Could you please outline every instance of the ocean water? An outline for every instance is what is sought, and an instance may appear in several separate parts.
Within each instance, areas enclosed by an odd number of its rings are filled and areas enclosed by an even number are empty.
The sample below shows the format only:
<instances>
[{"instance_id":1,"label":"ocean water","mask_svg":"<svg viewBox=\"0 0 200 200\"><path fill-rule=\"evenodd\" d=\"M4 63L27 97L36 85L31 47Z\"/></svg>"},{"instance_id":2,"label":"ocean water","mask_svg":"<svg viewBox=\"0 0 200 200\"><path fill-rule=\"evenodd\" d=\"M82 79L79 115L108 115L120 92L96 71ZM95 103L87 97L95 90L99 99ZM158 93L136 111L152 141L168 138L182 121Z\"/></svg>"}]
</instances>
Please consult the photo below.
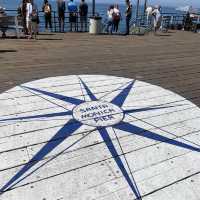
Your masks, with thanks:
<instances>
[{"instance_id":1,"label":"ocean water","mask_svg":"<svg viewBox=\"0 0 200 200\"><path fill-rule=\"evenodd\" d=\"M16 10L17 8L20 4L21 0L0 0L0 6L4 7L8 10ZM110 5L108 3L106 4L101 4L97 3L96 6L96 12L104 19L102 20L103 22L106 20L107 16L106 17L107 10ZM121 32L124 32L125 30L125 17L124 15L126 7L125 4L120 4L119 6L122 16L122 21L120 22L120 26L119 28ZM163 7L162 10L163 13L183 14L182 12L178 11L176 11L176 9L172 7ZM35 4L36 3L39 10L43 9L42 8L43 0L35 0ZM44 22L43 13L40 13L41 30L45 29L44 28ZM57 9L56 2L55 0L49 0L49 1L51 4L54 11L58 10ZM91 15L92 11L92 6L93 5L89 4L89 15ZM144 11L144 8L140 6L139 13L142 15ZM136 11L135 13L136 8L134 4L133 5L133 16L134 18ZM16 14L16 12L13 12L13 11L8 14Z\"/></svg>"},{"instance_id":2,"label":"ocean water","mask_svg":"<svg viewBox=\"0 0 200 200\"><path fill-rule=\"evenodd\" d=\"M21 0L0 0L0 6L2 6L6 8L7 9L16 9L20 4ZM97 3L96 6L96 12L101 13L99 14L103 15L107 12L106 11L110 4L106 3L102 4ZM175 8L171 7L163 7L163 12L166 12L173 13L177 12ZM41 10L43 2L43 0L35 0L35 2L40 10ZM50 4L51 3L53 10L57 11L56 10L56 0L49 0ZM125 6L124 4L120 4L120 8L122 12L123 14L125 10ZM92 6L93 5L89 4L89 11L92 12ZM141 6L140 9L141 13L143 10L143 9ZM135 6L133 3L133 10L135 10Z\"/></svg>"}]
</instances>

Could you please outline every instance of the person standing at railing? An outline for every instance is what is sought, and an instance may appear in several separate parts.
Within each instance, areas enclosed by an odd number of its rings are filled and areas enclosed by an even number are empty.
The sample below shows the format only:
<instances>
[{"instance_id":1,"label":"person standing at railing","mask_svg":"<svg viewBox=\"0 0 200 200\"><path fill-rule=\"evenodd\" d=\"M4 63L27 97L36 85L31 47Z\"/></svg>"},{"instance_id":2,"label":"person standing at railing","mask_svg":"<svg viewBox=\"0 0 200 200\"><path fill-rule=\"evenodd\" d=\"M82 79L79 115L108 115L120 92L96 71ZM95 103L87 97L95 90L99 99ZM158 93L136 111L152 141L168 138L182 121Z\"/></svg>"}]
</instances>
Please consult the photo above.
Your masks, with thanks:
<instances>
[{"instance_id":1,"label":"person standing at railing","mask_svg":"<svg viewBox=\"0 0 200 200\"><path fill-rule=\"evenodd\" d=\"M39 17L39 12L37 4L33 1L35 0L31 0L32 6L32 10L33 8L34 12L36 12L37 17L36 20L37 18L35 25L34 23L35 27L34 26L35 29L37 34L39 34L39 22L40 24Z\"/></svg>"},{"instance_id":2,"label":"person standing at railing","mask_svg":"<svg viewBox=\"0 0 200 200\"><path fill-rule=\"evenodd\" d=\"M64 28L65 16L66 5L65 4L65 0L57 0L58 15L59 25L59 30L60 32L64 32Z\"/></svg>"},{"instance_id":3,"label":"person standing at railing","mask_svg":"<svg viewBox=\"0 0 200 200\"><path fill-rule=\"evenodd\" d=\"M113 20L114 10L114 6L112 5L110 6L109 7L107 11L107 19L108 19L107 23L106 32L110 34L112 34L113 30Z\"/></svg>"},{"instance_id":4,"label":"person standing at railing","mask_svg":"<svg viewBox=\"0 0 200 200\"><path fill-rule=\"evenodd\" d=\"M82 33L83 31L87 32L87 22L88 24L87 20L88 16L87 18L88 12L88 6L86 2L84 1L86 0L81 0L81 2L79 6L79 11L80 19L81 29ZM83 27L85 27L85 30L83 30Z\"/></svg>"},{"instance_id":5,"label":"person standing at railing","mask_svg":"<svg viewBox=\"0 0 200 200\"><path fill-rule=\"evenodd\" d=\"M186 14L186 15L183 20L183 24L184 30L189 31L191 30L192 26L192 17L191 19L190 14L189 10Z\"/></svg>"},{"instance_id":6,"label":"person standing at railing","mask_svg":"<svg viewBox=\"0 0 200 200\"><path fill-rule=\"evenodd\" d=\"M78 9L76 4L73 0L69 0L71 1L68 3L69 19L70 27L70 31L71 31L73 30L73 26L74 26L74 31L77 31L77 13Z\"/></svg>"},{"instance_id":7,"label":"person standing at railing","mask_svg":"<svg viewBox=\"0 0 200 200\"><path fill-rule=\"evenodd\" d=\"M121 19L121 15L118 4L114 5L113 20L113 30L117 33L118 32L119 24Z\"/></svg>"},{"instance_id":8,"label":"person standing at railing","mask_svg":"<svg viewBox=\"0 0 200 200\"><path fill-rule=\"evenodd\" d=\"M51 16L52 10L51 4L47 1L49 0L44 0L44 5L43 3L42 11L44 12L45 24L45 30L48 31L48 24L51 31L52 31L52 22L51 18L52 20L52 14Z\"/></svg>"},{"instance_id":9,"label":"person standing at railing","mask_svg":"<svg viewBox=\"0 0 200 200\"><path fill-rule=\"evenodd\" d=\"M27 0L26 7L26 24L28 31L29 36L28 37L30 40L32 37L32 25L31 22L32 24L31 20L32 12L33 6L32 8L31 0Z\"/></svg>"},{"instance_id":10,"label":"person standing at railing","mask_svg":"<svg viewBox=\"0 0 200 200\"><path fill-rule=\"evenodd\" d=\"M160 5L156 5L154 10L152 11L152 15L154 19L154 33L156 34L159 29L160 29L162 21L161 8L161 6Z\"/></svg>"},{"instance_id":11,"label":"person standing at railing","mask_svg":"<svg viewBox=\"0 0 200 200\"><path fill-rule=\"evenodd\" d=\"M4 8L0 6L0 17L3 17L7 16L7 15ZM5 38L6 36L6 32L7 28L5 27L1 27L0 29L2 32L2 38Z\"/></svg>"},{"instance_id":12,"label":"person standing at railing","mask_svg":"<svg viewBox=\"0 0 200 200\"><path fill-rule=\"evenodd\" d=\"M19 7L18 8L18 14L21 18L22 16L23 30L24 34L27 35L28 33L28 31L26 23L26 8L27 0L22 0L22 1Z\"/></svg>"},{"instance_id":13,"label":"person standing at railing","mask_svg":"<svg viewBox=\"0 0 200 200\"><path fill-rule=\"evenodd\" d=\"M125 14L126 18L126 31L125 35L129 35L130 29L130 22L132 15L132 5L130 1L131 0L126 0L126 10Z\"/></svg>"},{"instance_id":14,"label":"person standing at railing","mask_svg":"<svg viewBox=\"0 0 200 200\"><path fill-rule=\"evenodd\" d=\"M147 25L151 25L152 23L152 13L154 8L152 6L148 6L145 11L146 13L146 23Z\"/></svg>"},{"instance_id":15,"label":"person standing at railing","mask_svg":"<svg viewBox=\"0 0 200 200\"><path fill-rule=\"evenodd\" d=\"M38 14L36 9L34 8L33 7L31 22L32 20L32 31L34 35L34 39L36 39L37 34L38 30Z\"/></svg>"}]
</instances>

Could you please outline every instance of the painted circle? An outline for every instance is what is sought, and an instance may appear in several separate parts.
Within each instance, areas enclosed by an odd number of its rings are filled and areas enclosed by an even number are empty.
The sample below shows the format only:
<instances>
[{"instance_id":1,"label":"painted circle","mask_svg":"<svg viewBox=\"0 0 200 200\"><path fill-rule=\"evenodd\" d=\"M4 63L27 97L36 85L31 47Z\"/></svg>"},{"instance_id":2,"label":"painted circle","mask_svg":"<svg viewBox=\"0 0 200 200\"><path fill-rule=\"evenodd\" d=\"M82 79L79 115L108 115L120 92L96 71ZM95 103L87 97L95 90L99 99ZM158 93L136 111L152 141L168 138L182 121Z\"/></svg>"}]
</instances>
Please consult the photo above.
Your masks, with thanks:
<instances>
[{"instance_id":1,"label":"painted circle","mask_svg":"<svg viewBox=\"0 0 200 200\"><path fill-rule=\"evenodd\" d=\"M89 102L86 102L81 104L74 108L73 112L73 116L75 119L83 124L95 127L104 127L114 125L118 123L123 120L124 115L122 109L115 105L111 103L100 101L93 101Z\"/></svg>"},{"instance_id":2,"label":"painted circle","mask_svg":"<svg viewBox=\"0 0 200 200\"><path fill-rule=\"evenodd\" d=\"M170 199L177 200L200 199L199 179L200 154L197 149L200 144L200 109L191 102L177 94L161 87L137 80L133 80L128 78L102 75L73 75L71 76L53 77L25 83L21 86L17 86L5 92L0 95L0 188L9 184L14 185L12 189L0 195L0 200L22 200L51 199L90 200L94 199L105 200L117 199L124 200L132 200L136 198L132 188L131 173L144 200L161 200ZM117 117L109 122L95 122L86 117L85 122L81 116L81 110L95 106L101 111L104 104L110 109L117 113ZM92 97L91 93L96 96L97 101L91 101ZM35 162L27 165L30 160ZM101 135L97 126L102 130ZM127 159L129 167L125 164ZM100 112L99 117L104 116ZM170 142L174 139L178 142Z\"/></svg>"}]
</instances>

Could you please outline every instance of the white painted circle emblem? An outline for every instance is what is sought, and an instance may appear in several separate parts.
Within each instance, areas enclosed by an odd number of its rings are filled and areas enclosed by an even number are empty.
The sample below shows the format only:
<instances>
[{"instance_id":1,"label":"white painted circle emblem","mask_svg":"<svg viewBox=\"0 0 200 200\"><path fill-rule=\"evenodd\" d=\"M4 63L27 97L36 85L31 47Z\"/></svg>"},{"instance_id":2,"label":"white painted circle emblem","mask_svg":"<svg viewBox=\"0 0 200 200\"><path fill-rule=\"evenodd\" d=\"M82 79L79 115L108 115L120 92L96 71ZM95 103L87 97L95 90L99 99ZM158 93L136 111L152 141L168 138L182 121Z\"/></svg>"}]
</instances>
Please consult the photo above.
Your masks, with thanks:
<instances>
[{"instance_id":1,"label":"white painted circle emblem","mask_svg":"<svg viewBox=\"0 0 200 200\"><path fill-rule=\"evenodd\" d=\"M159 200L169 199L178 200L199 199L200 161L200 109L190 101L170 91L154 85L137 80L120 77L97 75L75 75L71 76L55 77L30 82L20 85L0 95L0 200L21 200L50 199L91 200L95 199L102 200L118 199L123 200Z\"/></svg>"},{"instance_id":2,"label":"white painted circle emblem","mask_svg":"<svg viewBox=\"0 0 200 200\"><path fill-rule=\"evenodd\" d=\"M94 101L90 102L86 102L79 105L73 110L73 116L75 119L83 124L88 125L95 127L104 127L114 125L118 123L123 119L124 115L122 109L115 105L111 103L100 101Z\"/></svg>"}]
</instances>

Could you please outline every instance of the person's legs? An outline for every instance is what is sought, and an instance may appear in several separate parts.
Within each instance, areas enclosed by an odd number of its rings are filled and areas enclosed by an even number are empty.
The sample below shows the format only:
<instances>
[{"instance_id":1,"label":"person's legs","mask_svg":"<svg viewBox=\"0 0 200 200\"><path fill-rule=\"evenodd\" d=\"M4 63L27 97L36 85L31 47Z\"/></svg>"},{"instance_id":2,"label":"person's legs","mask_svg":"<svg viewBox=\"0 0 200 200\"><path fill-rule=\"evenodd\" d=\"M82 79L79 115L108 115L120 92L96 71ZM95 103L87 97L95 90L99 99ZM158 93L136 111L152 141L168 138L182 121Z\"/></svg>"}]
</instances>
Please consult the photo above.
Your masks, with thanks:
<instances>
[{"instance_id":1,"label":"person's legs","mask_svg":"<svg viewBox=\"0 0 200 200\"><path fill-rule=\"evenodd\" d=\"M64 32L64 17L62 17L61 20L61 32Z\"/></svg>"},{"instance_id":2,"label":"person's legs","mask_svg":"<svg viewBox=\"0 0 200 200\"><path fill-rule=\"evenodd\" d=\"M126 35L129 35L130 29L130 21L131 17L129 16L127 16L126 19Z\"/></svg>"},{"instance_id":3,"label":"person's legs","mask_svg":"<svg viewBox=\"0 0 200 200\"><path fill-rule=\"evenodd\" d=\"M61 32L61 20L60 15L58 19L59 23L59 32Z\"/></svg>"},{"instance_id":4,"label":"person's legs","mask_svg":"<svg viewBox=\"0 0 200 200\"><path fill-rule=\"evenodd\" d=\"M62 25L62 32L64 32L65 28L64 30L65 22L65 14L66 13L62 12L62 21L61 19Z\"/></svg>"},{"instance_id":5,"label":"person's legs","mask_svg":"<svg viewBox=\"0 0 200 200\"><path fill-rule=\"evenodd\" d=\"M73 32L77 31L77 17L76 13L72 13L72 25L73 23L72 27L73 25L73 30L71 31L75 31Z\"/></svg>"},{"instance_id":6,"label":"person's legs","mask_svg":"<svg viewBox=\"0 0 200 200\"><path fill-rule=\"evenodd\" d=\"M113 32L113 21L111 21L110 34L114 33Z\"/></svg>"},{"instance_id":7,"label":"person's legs","mask_svg":"<svg viewBox=\"0 0 200 200\"><path fill-rule=\"evenodd\" d=\"M61 32L61 12L62 11L58 10L58 20L59 28L59 32Z\"/></svg>"},{"instance_id":8,"label":"person's legs","mask_svg":"<svg viewBox=\"0 0 200 200\"><path fill-rule=\"evenodd\" d=\"M0 31L2 31L2 38L6 38L6 30L4 28Z\"/></svg>"},{"instance_id":9,"label":"person's legs","mask_svg":"<svg viewBox=\"0 0 200 200\"><path fill-rule=\"evenodd\" d=\"M60 32L64 32L64 12L63 11L59 11L59 30Z\"/></svg>"},{"instance_id":10,"label":"person's legs","mask_svg":"<svg viewBox=\"0 0 200 200\"><path fill-rule=\"evenodd\" d=\"M157 32L157 21L155 17L154 19L154 33L156 36Z\"/></svg>"},{"instance_id":11,"label":"person's legs","mask_svg":"<svg viewBox=\"0 0 200 200\"><path fill-rule=\"evenodd\" d=\"M88 20L87 22L88 19L86 15L84 18L85 28L85 32L87 32Z\"/></svg>"},{"instance_id":12,"label":"person's legs","mask_svg":"<svg viewBox=\"0 0 200 200\"><path fill-rule=\"evenodd\" d=\"M28 28L29 38L32 38L32 26L30 18L28 21Z\"/></svg>"},{"instance_id":13,"label":"person's legs","mask_svg":"<svg viewBox=\"0 0 200 200\"><path fill-rule=\"evenodd\" d=\"M107 29L106 29L108 33L112 34L113 24L114 23L110 20L109 20L107 25Z\"/></svg>"},{"instance_id":14,"label":"person's legs","mask_svg":"<svg viewBox=\"0 0 200 200\"><path fill-rule=\"evenodd\" d=\"M112 19L111 24L112 22L111 29L111 35L113 33L114 29L114 23Z\"/></svg>"},{"instance_id":15,"label":"person's legs","mask_svg":"<svg viewBox=\"0 0 200 200\"><path fill-rule=\"evenodd\" d=\"M39 14L37 17L36 28L36 32L38 36L39 33L39 22L40 24Z\"/></svg>"},{"instance_id":16,"label":"person's legs","mask_svg":"<svg viewBox=\"0 0 200 200\"><path fill-rule=\"evenodd\" d=\"M29 34L29 18L27 16L26 21L27 34Z\"/></svg>"},{"instance_id":17,"label":"person's legs","mask_svg":"<svg viewBox=\"0 0 200 200\"><path fill-rule=\"evenodd\" d=\"M79 16L75 15L75 20L74 18L75 22L75 31L78 31L78 17Z\"/></svg>"},{"instance_id":18,"label":"person's legs","mask_svg":"<svg viewBox=\"0 0 200 200\"><path fill-rule=\"evenodd\" d=\"M37 31L37 22L32 22L32 30L34 35L34 39L36 39Z\"/></svg>"},{"instance_id":19,"label":"person's legs","mask_svg":"<svg viewBox=\"0 0 200 200\"><path fill-rule=\"evenodd\" d=\"M24 15L22 21L23 19L23 27L24 35L27 35L28 32L26 22L26 17Z\"/></svg>"},{"instance_id":20,"label":"person's legs","mask_svg":"<svg viewBox=\"0 0 200 200\"><path fill-rule=\"evenodd\" d=\"M84 18L83 16L80 16L80 31L83 32L83 28Z\"/></svg>"},{"instance_id":21,"label":"person's legs","mask_svg":"<svg viewBox=\"0 0 200 200\"><path fill-rule=\"evenodd\" d=\"M52 18L50 14L49 19L49 25L52 32Z\"/></svg>"},{"instance_id":22,"label":"person's legs","mask_svg":"<svg viewBox=\"0 0 200 200\"><path fill-rule=\"evenodd\" d=\"M119 24L119 19L116 23L116 32L118 32Z\"/></svg>"},{"instance_id":23,"label":"person's legs","mask_svg":"<svg viewBox=\"0 0 200 200\"><path fill-rule=\"evenodd\" d=\"M26 17L26 24L28 32L29 37L27 38L32 38L32 28L31 19L28 17Z\"/></svg>"},{"instance_id":24,"label":"person's legs","mask_svg":"<svg viewBox=\"0 0 200 200\"><path fill-rule=\"evenodd\" d=\"M113 31L116 32L116 21L114 19L113 24Z\"/></svg>"},{"instance_id":25,"label":"person's legs","mask_svg":"<svg viewBox=\"0 0 200 200\"><path fill-rule=\"evenodd\" d=\"M77 31L76 30L76 24L73 20L73 32Z\"/></svg>"},{"instance_id":26,"label":"person's legs","mask_svg":"<svg viewBox=\"0 0 200 200\"><path fill-rule=\"evenodd\" d=\"M46 32L48 28L48 17L49 16L45 15L45 28Z\"/></svg>"},{"instance_id":27,"label":"person's legs","mask_svg":"<svg viewBox=\"0 0 200 200\"><path fill-rule=\"evenodd\" d=\"M46 19L46 30L48 30L49 26L49 16L47 14Z\"/></svg>"},{"instance_id":28,"label":"person's legs","mask_svg":"<svg viewBox=\"0 0 200 200\"><path fill-rule=\"evenodd\" d=\"M108 20L106 27L106 31L108 34L109 30L109 22Z\"/></svg>"},{"instance_id":29,"label":"person's legs","mask_svg":"<svg viewBox=\"0 0 200 200\"><path fill-rule=\"evenodd\" d=\"M72 32L72 22L70 22L70 32Z\"/></svg>"},{"instance_id":30,"label":"person's legs","mask_svg":"<svg viewBox=\"0 0 200 200\"><path fill-rule=\"evenodd\" d=\"M72 17L70 13L69 18L70 30L68 31L72 32Z\"/></svg>"}]
</instances>

